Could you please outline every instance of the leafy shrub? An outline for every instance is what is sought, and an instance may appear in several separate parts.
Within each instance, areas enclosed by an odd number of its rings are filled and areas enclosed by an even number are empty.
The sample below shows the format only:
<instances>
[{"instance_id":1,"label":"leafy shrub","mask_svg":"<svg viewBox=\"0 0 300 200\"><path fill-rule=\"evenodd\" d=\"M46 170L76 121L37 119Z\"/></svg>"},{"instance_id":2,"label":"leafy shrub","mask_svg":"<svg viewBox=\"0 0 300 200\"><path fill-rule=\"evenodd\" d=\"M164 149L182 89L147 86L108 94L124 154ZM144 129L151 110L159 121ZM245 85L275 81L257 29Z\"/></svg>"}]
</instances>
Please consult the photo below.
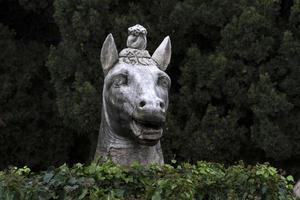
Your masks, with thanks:
<instances>
[{"instance_id":1,"label":"leafy shrub","mask_svg":"<svg viewBox=\"0 0 300 200\"><path fill-rule=\"evenodd\" d=\"M242 199L291 200L296 199L292 193L292 185L294 181L292 176L285 177L279 174L276 169L267 164L258 164L255 166L246 166L242 163L228 167L219 164L200 161L193 165L186 163L175 167L166 164L162 166L157 165L143 166L134 163L131 168L121 167L112 163L111 161L106 161L98 164L94 162L89 165L76 164L72 168L65 165L37 173L32 173L28 167L20 168L11 168L5 171L0 172L0 199L12 200L17 199L96 199L150 199L154 200L163 199L197 199L201 200L208 199L227 199Z\"/></svg>"}]
</instances>

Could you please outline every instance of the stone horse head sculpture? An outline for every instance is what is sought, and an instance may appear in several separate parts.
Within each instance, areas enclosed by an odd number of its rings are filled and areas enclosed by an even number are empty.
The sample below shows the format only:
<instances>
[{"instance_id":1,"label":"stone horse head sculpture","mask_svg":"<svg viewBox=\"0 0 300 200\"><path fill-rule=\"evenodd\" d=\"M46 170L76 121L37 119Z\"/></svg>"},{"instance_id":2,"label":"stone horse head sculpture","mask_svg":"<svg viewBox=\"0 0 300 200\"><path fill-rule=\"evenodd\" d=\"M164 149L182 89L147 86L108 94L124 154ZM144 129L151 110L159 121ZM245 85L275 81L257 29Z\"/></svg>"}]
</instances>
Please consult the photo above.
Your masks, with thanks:
<instances>
[{"instance_id":1,"label":"stone horse head sculpture","mask_svg":"<svg viewBox=\"0 0 300 200\"><path fill-rule=\"evenodd\" d=\"M105 77L103 89L103 98L102 117L98 140L98 143L95 156L107 157L111 158L113 162L127 166L136 161L142 164L155 163L163 164L164 161L160 143L160 139L162 136L163 128L166 118L166 113L168 106L168 93L171 82L169 76L164 72L169 64L171 56L171 45L169 37L166 37L151 57L146 49L147 40L146 36L147 32L145 28L139 25L128 28L127 48L123 49L119 55L113 37L110 33L105 40L101 52L101 62Z\"/></svg>"}]
</instances>

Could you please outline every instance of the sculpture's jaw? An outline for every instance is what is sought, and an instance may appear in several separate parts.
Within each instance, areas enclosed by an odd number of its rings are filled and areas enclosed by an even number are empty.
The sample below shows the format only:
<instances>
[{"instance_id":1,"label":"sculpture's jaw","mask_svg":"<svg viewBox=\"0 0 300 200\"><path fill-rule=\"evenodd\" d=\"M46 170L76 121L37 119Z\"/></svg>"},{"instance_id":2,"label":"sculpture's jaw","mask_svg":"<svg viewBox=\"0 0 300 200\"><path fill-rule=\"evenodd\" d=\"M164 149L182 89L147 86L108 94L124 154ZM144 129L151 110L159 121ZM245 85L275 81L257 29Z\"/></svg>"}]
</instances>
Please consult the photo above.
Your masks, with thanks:
<instances>
[{"instance_id":1,"label":"sculpture's jaw","mask_svg":"<svg viewBox=\"0 0 300 200\"><path fill-rule=\"evenodd\" d=\"M133 133L138 143L145 145L151 146L156 145L162 136L164 122L156 122L146 121L135 119L133 119L130 125L131 130Z\"/></svg>"}]
</instances>

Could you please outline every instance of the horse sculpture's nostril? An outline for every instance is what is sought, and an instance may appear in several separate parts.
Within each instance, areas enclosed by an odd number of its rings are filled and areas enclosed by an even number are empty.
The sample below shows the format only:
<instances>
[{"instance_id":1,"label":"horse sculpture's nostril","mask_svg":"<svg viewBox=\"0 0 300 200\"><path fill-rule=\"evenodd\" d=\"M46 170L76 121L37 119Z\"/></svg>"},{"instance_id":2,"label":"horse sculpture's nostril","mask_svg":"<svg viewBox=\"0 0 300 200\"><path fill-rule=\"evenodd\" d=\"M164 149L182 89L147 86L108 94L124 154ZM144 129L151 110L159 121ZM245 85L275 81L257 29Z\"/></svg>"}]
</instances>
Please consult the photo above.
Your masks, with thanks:
<instances>
[{"instance_id":1,"label":"horse sculpture's nostril","mask_svg":"<svg viewBox=\"0 0 300 200\"><path fill-rule=\"evenodd\" d=\"M160 108L164 109L165 105L164 102L160 102L159 104Z\"/></svg>"},{"instance_id":2,"label":"horse sculpture's nostril","mask_svg":"<svg viewBox=\"0 0 300 200\"><path fill-rule=\"evenodd\" d=\"M146 104L146 102L145 101L141 101L139 104L140 108L143 108Z\"/></svg>"}]
</instances>

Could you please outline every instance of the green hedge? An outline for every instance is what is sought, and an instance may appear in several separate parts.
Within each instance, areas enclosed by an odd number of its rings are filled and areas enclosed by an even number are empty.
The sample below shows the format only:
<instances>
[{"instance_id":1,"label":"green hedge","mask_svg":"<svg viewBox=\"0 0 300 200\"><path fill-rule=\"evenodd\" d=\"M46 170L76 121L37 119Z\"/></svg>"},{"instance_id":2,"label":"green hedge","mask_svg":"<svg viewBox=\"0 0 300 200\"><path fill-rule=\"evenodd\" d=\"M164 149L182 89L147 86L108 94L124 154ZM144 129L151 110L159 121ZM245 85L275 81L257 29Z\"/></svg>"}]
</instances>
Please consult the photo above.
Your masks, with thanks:
<instances>
[{"instance_id":1,"label":"green hedge","mask_svg":"<svg viewBox=\"0 0 300 200\"><path fill-rule=\"evenodd\" d=\"M102 163L95 163L85 166L81 164L77 164L72 167L66 165L37 173L31 172L29 168L11 168L5 171L0 172L0 199L11 200L15 200L26 199L30 200L41 199L98 199L131 199L149 199L153 200L168 199L226 200L242 200L246 199L265 200L289 200L296 199L293 195L292 190L294 182L292 176L285 177L279 174L276 169L266 164L259 164L255 166L246 166L242 163L227 168L220 164L199 161L195 166L187 163L175 166L167 165L160 166L156 165L146 166L135 164L130 168L126 168L118 166L109 161Z\"/></svg>"}]
</instances>

